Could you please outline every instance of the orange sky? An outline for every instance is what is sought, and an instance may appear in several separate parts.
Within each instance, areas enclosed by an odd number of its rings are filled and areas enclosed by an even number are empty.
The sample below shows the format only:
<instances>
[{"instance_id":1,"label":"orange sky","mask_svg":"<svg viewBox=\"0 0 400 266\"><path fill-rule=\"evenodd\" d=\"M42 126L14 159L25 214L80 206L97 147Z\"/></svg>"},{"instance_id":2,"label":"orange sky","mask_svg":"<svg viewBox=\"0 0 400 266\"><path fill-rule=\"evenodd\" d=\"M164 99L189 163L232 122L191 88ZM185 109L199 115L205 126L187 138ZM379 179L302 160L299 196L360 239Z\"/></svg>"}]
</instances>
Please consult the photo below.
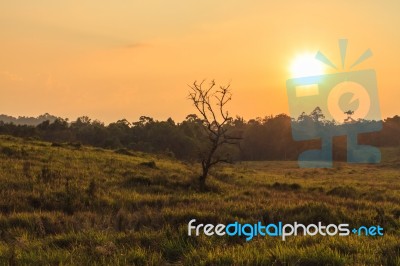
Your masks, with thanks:
<instances>
[{"instance_id":1,"label":"orange sky","mask_svg":"<svg viewBox=\"0 0 400 266\"><path fill-rule=\"evenodd\" d=\"M378 1L321 1L241 1L237 0L223 1L210 0L196 1L165 0L135 1L118 0L56 1L51 0L33 1L17 1L0 2L0 113L17 116L22 115L36 116L47 112L74 120L78 116L85 115L108 122L124 118L134 122L143 114L161 120L171 117L179 121L194 110L187 98L188 89L187 84L197 80L214 78L220 84L230 83L233 90L233 100L230 107L232 114L239 114L246 119L273 114L288 113L286 90L286 80L291 77L290 65L296 56L305 52L316 52L320 50L339 66L340 59L337 41L341 38L349 39L347 60L353 61L369 47L375 55L356 68L361 69L374 68L377 74L381 108L383 117L399 114L400 85L398 71L400 67L400 15L400 2L396 0Z\"/></svg>"}]
</instances>

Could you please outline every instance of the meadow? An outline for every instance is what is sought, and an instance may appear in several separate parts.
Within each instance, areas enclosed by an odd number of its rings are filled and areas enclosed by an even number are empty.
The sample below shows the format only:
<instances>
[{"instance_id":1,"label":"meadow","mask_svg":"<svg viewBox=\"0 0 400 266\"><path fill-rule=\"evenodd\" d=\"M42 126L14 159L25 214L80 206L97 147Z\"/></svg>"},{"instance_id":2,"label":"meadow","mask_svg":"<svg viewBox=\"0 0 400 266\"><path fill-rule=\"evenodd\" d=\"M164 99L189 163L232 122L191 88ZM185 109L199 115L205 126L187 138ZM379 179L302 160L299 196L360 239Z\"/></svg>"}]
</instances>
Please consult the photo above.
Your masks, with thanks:
<instances>
[{"instance_id":1,"label":"meadow","mask_svg":"<svg viewBox=\"0 0 400 266\"><path fill-rule=\"evenodd\" d=\"M52 143L0 135L0 265L400 265L400 148L383 149L383 162L376 165L352 165L337 162L331 169L299 169L296 162L273 161L261 162L238 162L232 165L221 165L213 169L207 183L207 191L200 191L195 179L200 175L200 166L194 163L180 161L168 156L148 154L122 149L113 151L79 145L74 143ZM326 223L348 223L352 226L379 225L384 228L384 236L309 237L305 236L289 237L284 241L276 237L256 237L247 243L244 237L187 236L187 224L193 218L199 223L227 223L235 221L253 223L258 221L314 223L320 221Z\"/></svg>"}]
</instances>

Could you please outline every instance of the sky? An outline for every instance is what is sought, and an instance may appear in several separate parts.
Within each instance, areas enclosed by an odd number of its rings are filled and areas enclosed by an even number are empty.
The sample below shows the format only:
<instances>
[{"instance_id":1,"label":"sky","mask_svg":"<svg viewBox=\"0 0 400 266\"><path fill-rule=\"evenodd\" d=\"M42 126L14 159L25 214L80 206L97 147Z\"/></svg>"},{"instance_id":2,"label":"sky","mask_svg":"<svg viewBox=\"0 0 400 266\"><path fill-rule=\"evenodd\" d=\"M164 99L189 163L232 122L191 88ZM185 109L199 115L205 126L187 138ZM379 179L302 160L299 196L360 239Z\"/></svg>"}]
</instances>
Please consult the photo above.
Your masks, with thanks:
<instances>
[{"instance_id":1,"label":"sky","mask_svg":"<svg viewBox=\"0 0 400 266\"><path fill-rule=\"evenodd\" d=\"M193 0L189 1L171 0L151 0L147 1L129 0L108 1L104 0L68 1L39 0L31 1L0 1L0 113L16 116L37 116L46 112L73 120L83 115L109 123L124 118L132 122L145 115L162 121L170 117L179 122L195 110L188 98L189 85L196 80L213 79L220 85L231 84L233 97L228 107L232 116L239 115L247 119L289 112L285 80L295 77L291 67L298 57L306 53L311 54L321 51L336 65L340 65L338 39L348 38L347 63L353 62L369 47L374 55L353 70L372 69L376 71L382 116L387 117L399 114L400 84L398 71L400 67L400 15L400 2L396 0L379 1L369 0L337 1L311 0L295 1ZM327 68L324 73L333 73L341 71Z\"/></svg>"}]
</instances>

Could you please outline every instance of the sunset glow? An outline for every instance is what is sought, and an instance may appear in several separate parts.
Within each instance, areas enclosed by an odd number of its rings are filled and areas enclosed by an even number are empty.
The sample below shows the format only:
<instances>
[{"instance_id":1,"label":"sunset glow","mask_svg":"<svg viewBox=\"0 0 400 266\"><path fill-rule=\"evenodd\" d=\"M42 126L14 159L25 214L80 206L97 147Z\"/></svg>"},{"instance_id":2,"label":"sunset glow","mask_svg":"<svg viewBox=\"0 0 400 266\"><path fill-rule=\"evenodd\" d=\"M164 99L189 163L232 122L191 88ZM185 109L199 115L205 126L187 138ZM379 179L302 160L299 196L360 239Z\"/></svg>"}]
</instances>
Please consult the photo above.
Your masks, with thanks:
<instances>
[{"instance_id":1,"label":"sunset glow","mask_svg":"<svg viewBox=\"0 0 400 266\"><path fill-rule=\"evenodd\" d=\"M305 53L296 57L293 62L291 66L291 73L293 78L298 77L313 76L320 75L324 74L324 67L322 63L315 59L315 58L314 54L310 53Z\"/></svg>"},{"instance_id":2,"label":"sunset glow","mask_svg":"<svg viewBox=\"0 0 400 266\"><path fill-rule=\"evenodd\" d=\"M137 120L143 114L159 119L173 118L181 122L194 108L187 99L187 85L197 80L214 79L220 84L231 84L233 98L230 113L240 115L247 119L273 114L288 113L287 96L285 92L286 80L297 76L337 71L328 67L321 69L319 62L311 64L311 57L320 50L340 67L337 39L346 38L350 41L345 63L347 67L353 62L369 47L375 55L352 70L374 68L377 74L383 118L398 113L399 85L397 75L400 59L400 31L396 28L400 23L400 2L352 1L257 1L249 5L246 1L234 0L227 4L210 0L197 2L167 1L119 1L115 2L89 0L84 2L43 0L23 3L16 1L4 1L0 5L0 113L16 116L23 115L36 116L47 112L55 115L72 119L84 115L107 122L125 118L129 121ZM332 14L340 14L340 19L334 22L325 13L327 9ZM362 5L362 12L352 12Z\"/></svg>"}]
</instances>

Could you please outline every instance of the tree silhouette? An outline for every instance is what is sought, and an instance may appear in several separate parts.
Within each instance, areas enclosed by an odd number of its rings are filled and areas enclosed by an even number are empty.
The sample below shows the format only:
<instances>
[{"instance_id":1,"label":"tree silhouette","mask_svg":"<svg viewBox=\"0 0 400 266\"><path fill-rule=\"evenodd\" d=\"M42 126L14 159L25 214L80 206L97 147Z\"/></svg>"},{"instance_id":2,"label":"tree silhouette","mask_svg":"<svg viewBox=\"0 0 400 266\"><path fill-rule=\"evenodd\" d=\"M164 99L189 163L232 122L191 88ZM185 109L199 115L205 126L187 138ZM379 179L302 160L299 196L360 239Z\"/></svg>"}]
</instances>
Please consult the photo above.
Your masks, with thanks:
<instances>
[{"instance_id":1,"label":"tree silhouette","mask_svg":"<svg viewBox=\"0 0 400 266\"><path fill-rule=\"evenodd\" d=\"M196 81L190 86L189 98L192 102L202 118L202 122L209 141L206 150L201 155L202 174L199 178L200 187L203 191L210 168L215 165L222 162L230 163L231 159L229 154L223 154L219 153L223 145L228 144L237 144L241 137L235 136L229 134L227 125L232 121L232 117L230 117L228 111L225 110L226 105L231 99L231 93L229 89L230 85L215 87L216 83L213 79L208 87L204 88L204 84L205 80L199 83Z\"/></svg>"},{"instance_id":2,"label":"tree silhouette","mask_svg":"<svg viewBox=\"0 0 400 266\"><path fill-rule=\"evenodd\" d=\"M310 115L314 122L320 122L324 120L325 118L325 116L322 111L320 107L318 105L311 113Z\"/></svg>"}]
</instances>

